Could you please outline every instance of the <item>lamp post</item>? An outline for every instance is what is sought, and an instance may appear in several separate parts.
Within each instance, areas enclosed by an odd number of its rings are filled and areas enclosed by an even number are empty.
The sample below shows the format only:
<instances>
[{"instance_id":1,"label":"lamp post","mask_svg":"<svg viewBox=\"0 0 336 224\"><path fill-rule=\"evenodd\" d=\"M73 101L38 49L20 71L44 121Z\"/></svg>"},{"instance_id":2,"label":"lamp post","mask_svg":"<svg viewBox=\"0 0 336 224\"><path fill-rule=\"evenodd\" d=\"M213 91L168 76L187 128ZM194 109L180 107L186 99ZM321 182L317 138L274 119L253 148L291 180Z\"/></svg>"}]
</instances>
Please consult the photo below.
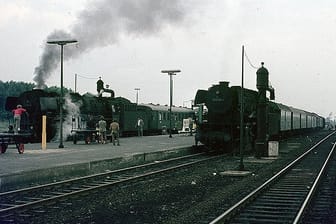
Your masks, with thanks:
<instances>
[{"instance_id":1,"label":"lamp post","mask_svg":"<svg viewBox=\"0 0 336 224\"><path fill-rule=\"evenodd\" d=\"M140 89L141 88L136 88L133 90L136 90L136 103L138 106L138 97Z\"/></svg>"},{"instance_id":2,"label":"lamp post","mask_svg":"<svg viewBox=\"0 0 336 224\"><path fill-rule=\"evenodd\" d=\"M63 141L63 99L64 95L63 90L63 51L64 45L72 43L76 43L79 41L75 40L54 40L50 41L47 41L48 44L56 44L60 46L61 46L61 84L61 92L60 109L60 141L59 148L64 148Z\"/></svg>"},{"instance_id":3,"label":"lamp post","mask_svg":"<svg viewBox=\"0 0 336 224\"><path fill-rule=\"evenodd\" d=\"M182 72L179 70L163 70L161 72L163 73L167 73L170 77L170 101L169 118L170 122L169 137L172 138L172 99L173 85L173 81L172 76L177 74L176 73Z\"/></svg>"}]
</instances>

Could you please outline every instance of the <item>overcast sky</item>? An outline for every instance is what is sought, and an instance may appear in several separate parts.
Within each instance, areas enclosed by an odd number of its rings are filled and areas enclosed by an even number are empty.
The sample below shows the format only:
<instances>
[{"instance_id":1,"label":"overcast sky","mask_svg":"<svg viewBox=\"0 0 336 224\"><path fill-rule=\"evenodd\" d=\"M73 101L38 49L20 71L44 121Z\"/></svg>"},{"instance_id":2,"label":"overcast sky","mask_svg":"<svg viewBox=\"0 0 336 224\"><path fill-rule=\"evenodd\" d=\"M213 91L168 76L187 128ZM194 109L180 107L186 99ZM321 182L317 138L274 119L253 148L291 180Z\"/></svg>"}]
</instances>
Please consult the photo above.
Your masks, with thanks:
<instances>
[{"instance_id":1,"label":"overcast sky","mask_svg":"<svg viewBox=\"0 0 336 224\"><path fill-rule=\"evenodd\" d=\"M80 93L90 92L96 94L96 82L99 76L115 91L116 96L122 96L135 102L136 92L133 88L140 88L139 102L144 103L152 103L169 104L169 76L160 72L165 69L180 69L181 73L174 76L174 93L173 104L178 105L189 105L198 89L206 89L220 81L229 81L231 85L241 85L241 49L243 44L252 65L259 67L262 60L270 74L270 80L276 92L276 101L287 105L328 116L329 112L336 112L335 96L336 88L335 60L336 40L336 1L330 0L315 1L311 0L171 0L101 0L97 1L83 0L70 1L56 0L0 0L0 32L1 52L0 69L2 81L14 81L36 82L36 68L41 68L41 60L47 49L55 48L57 53L61 47L46 45L46 40L51 37L58 37L55 33L60 32L69 37L78 39L78 44L64 46L64 86L74 89L75 74L78 74L77 89ZM251 89L256 89L256 71L245 59L245 86ZM49 86L60 86L60 64L55 64L56 68L51 68L44 83Z\"/></svg>"}]
</instances>

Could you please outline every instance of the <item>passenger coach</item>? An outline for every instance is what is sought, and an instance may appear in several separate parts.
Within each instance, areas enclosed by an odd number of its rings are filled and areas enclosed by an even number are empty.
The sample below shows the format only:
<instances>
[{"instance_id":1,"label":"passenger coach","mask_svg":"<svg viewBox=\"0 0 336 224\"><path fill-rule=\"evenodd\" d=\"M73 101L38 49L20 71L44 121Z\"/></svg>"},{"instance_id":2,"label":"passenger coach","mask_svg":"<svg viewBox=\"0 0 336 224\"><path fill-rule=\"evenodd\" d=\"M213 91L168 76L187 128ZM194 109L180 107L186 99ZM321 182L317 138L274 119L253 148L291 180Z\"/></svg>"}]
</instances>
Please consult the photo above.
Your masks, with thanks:
<instances>
[{"instance_id":1,"label":"passenger coach","mask_svg":"<svg viewBox=\"0 0 336 224\"><path fill-rule=\"evenodd\" d=\"M312 130L324 128L325 122L324 118L314 113L309 112L292 107L281 104L280 103L270 102L269 106L270 106L269 132L272 138L276 138L302 132Z\"/></svg>"},{"instance_id":2,"label":"passenger coach","mask_svg":"<svg viewBox=\"0 0 336 224\"><path fill-rule=\"evenodd\" d=\"M145 124L145 128L149 133L162 132L169 132L170 124L170 113L169 111L170 107L166 105L143 104L138 105L138 109L144 111L144 115L146 118L147 124ZM178 107L173 106L172 109L172 133L176 133L183 128L183 119L192 118L194 117L194 112L190 108Z\"/></svg>"}]
</instances>

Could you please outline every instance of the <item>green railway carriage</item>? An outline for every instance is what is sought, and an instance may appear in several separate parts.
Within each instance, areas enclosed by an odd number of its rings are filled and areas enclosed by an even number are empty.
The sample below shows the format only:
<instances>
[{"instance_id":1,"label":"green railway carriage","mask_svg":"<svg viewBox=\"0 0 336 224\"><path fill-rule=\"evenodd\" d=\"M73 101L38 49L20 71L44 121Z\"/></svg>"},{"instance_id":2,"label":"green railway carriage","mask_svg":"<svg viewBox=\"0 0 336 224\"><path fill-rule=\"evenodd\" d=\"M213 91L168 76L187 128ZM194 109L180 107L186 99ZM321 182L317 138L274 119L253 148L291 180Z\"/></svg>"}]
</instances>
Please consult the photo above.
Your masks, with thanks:
<instances>
[{"instance_id":1,"label":"green railway carriage","mask_svg":"<svg viewBox=\"0 0 336 224\"><path fill-rule=\"evenodd\" d=\"M306 127L306 116L307 112L303 110L298 109L291 107L290 106L291 113L292 111L292 117L291 115L292 121L292 130L296 130L303 129Z\"/></svg>"},{"instance_id":2,"label":"green railway carriage","mask_svg":"<svg viewBox=\"0 0 336 224\"><path fill-rule=\"evenodd\" d=\"M169 111L170 107L166 105L144 104L140 104L142 105L138 105L138 110L142 112L143 116L142 118L145 122L144 132L150 133L157 133L159 134L163 132L168 131L169 133L170 125L170 115ZM173 106L172 109L172 132L175 133L182 129L183 123L183 119L192 118L194 117L194 113L192 109L188 108L181 107L177 107Z\"/></svg>"},{"instance_id":3,"label":"green railway carriage","mask_svg":"<svg viewBox=\"0 0 336 224\"><path fill-rule=\"evenodd\" d=\"M273 102L269 102L268 125L268 132L271 139L278 138L282 136L290 135L294 133L300 133L305 131L310 130L320 129L324 127L324 118L314 113L309 112L289 106L278 103Z\"/></svg>"},{"instance_id":4,"label":"green railway carriage","mask_svg":"<svg viewBox=\"0 0 336 224\"><path fill-rule=\"evenodd\" d=\"M141 118L144 122L143 130L145 135L160 134L169 130L169 106L149 104L139 104L131 103L129 100L122 97L111 98L107 97L95 97L85 96L81 108L80 120L84 120L84 125L80 128L85 128L85 122L90 114L94 116L97 124L100 115L104 116L108 127L113 120L118 121L120 126L120 136L132 136L137 134L137 128L136 126L138 118ZM182 129L183 119L194 116L192 109L177 107L172 107L172 129L174 133Z\"/></svg>"},{"instance_id":5,"label":"green railway carriage","mask_svg":"<svg viewBox=\"0 0 336 224\"><path fill-rule=\"evenodd\" d=\"M141 118L144 122L143 130L145 135L160 134L164 132L169 130L169 106L149 104L138 104L132 103L127 99L121 97L111 98L99 97L101 98L93 97L97 104L90 104L95 106L88 107L84 106L83 108L90 108L89 111L85 111L85 114L88 114L90 110L96 112L93 114L103 115L108 125L114 120L118 121L120 125L120 136L129 136L136 135L137 131L137 127L136 126L138 118ZM190 117L193 117L193 113L192 109L179 107L172 107L172 131L175 132L182 129L183 119ZM102 104L104 108L100 108ZM84 112L83 109L80 111Z\"/></svg>"}]
</instances>

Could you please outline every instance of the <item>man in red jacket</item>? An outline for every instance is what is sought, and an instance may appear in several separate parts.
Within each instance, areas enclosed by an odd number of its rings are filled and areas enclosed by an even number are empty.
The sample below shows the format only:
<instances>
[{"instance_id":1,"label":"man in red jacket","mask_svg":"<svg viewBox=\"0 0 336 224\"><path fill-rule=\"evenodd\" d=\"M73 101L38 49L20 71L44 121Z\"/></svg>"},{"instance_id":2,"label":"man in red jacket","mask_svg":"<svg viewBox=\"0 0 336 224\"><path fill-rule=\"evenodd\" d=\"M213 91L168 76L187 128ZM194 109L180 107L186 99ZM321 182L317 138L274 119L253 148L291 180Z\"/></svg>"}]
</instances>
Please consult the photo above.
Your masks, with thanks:
<instances>
[{"instance_id":1,"label":"man in red jacket","mask_svg":"<svg viewBox=\"0 0 336 224\"><path fill-rule=\"evenodd\" d=\"M14 115L14 133L18 133L18 131L20 131L21 115L26 112L26 109L22 108L22 105L17 105L17 108L12 110L12 111Z\"/></svg>"}]
</instances>

